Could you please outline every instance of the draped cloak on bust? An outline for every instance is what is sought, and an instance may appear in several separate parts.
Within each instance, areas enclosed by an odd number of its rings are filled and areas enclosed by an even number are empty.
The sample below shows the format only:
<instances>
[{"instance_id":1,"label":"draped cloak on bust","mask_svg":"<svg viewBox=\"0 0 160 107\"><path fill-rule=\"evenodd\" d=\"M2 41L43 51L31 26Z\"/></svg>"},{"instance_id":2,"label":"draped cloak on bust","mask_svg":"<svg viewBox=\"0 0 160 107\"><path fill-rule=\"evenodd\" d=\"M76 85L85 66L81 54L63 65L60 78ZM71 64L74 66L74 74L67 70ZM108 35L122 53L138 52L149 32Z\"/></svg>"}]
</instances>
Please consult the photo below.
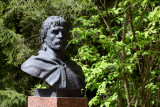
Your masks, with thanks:
<instances>
[{"instance_id":1,"label":"draped cloak on bust","mask_svg":"<svg viewBox=\"0 0 160 107\"><path fill-rule=\"evenodd\" d=\"M60 59L55 58L55 57L48 52L44 50L40 50L38 55L36 56L32 56L22 64L21 69L25 72L29 74L38 78L42 78L43 79L54 88L84 88L85 85L84 80L84 75L80 66L79 66L73 61L69 61L71 60L64 61Z\"/></svg>"}]
</instances>

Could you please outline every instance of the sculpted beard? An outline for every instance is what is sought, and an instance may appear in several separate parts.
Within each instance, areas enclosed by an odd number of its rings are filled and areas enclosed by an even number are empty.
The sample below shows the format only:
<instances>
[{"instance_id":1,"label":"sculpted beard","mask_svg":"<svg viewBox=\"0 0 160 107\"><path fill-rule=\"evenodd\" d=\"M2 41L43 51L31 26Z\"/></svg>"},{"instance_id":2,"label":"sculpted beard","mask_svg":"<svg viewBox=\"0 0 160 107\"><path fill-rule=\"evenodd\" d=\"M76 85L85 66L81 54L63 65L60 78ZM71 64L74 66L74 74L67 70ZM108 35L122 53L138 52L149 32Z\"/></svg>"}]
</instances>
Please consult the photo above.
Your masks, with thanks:
<instances>
[{"instance_id":1,"label":"sculpted beard","mask_svg":"<svg viewBox=\"0 0 160 107\"><path fill-rule=\"evenodd\" d=\"M53 40L47 39L46 37L47 41L46 39L46 44L53 50L58 50L59 51L63 49L64 45L63 41L59 39Z\"/></svg>"}]
</instances>

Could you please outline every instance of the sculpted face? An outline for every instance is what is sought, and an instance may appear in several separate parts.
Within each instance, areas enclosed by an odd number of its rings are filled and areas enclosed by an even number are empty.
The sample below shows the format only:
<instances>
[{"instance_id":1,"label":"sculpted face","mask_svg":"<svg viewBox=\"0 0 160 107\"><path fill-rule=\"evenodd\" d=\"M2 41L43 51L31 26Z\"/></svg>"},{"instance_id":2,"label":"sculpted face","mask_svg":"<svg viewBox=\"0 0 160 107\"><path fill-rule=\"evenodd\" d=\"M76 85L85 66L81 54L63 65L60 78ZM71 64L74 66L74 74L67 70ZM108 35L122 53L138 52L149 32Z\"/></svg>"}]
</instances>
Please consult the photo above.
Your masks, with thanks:
<instances>
[{"instance_id":1,"label":"sculpted face","mask_svg":"<svg viewBox=\"0 0 160 107\"><path fill-rule=\"evenodd\" d=\"M46 38L45 39L45 43L53 50L62 50L64 47L64 39L65 31L63 26L54 26L52 24L50 29L48 29Z\"/></svg>"}]
</instances>

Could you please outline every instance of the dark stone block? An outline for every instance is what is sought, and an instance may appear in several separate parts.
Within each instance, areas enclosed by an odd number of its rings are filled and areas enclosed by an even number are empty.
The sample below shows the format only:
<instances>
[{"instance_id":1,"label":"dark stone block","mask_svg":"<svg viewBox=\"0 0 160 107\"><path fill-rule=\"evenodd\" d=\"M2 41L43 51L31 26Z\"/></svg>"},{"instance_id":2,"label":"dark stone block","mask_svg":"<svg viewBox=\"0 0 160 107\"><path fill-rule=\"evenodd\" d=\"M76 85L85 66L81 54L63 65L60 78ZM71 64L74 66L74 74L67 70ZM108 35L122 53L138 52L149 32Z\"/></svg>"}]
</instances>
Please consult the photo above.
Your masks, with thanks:
<instances>
[{"instance_id":1,"label":"dark stone block","mask_svg":"<svg viewBox=\"0 0 160 107\"><path fill-rule=\"evenodd\" d=\"M35 89L34 92L34 96L43 97L81 97L81 89L69 89L63 88L59 88L57 89Z\"/></svg>"}]
</instances>

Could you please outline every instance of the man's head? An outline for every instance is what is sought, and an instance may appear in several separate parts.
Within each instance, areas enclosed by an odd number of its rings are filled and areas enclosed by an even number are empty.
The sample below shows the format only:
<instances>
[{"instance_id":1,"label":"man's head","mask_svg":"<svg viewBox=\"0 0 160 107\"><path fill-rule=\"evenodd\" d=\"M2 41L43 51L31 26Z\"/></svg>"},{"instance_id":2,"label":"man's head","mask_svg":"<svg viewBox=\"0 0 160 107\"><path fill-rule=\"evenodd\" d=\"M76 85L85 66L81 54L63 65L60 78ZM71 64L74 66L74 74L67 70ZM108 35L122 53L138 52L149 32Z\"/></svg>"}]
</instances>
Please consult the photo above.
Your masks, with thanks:
<instances>
[{"instance_id":1,"label":"man's head","mask_svg":"<svg viewBox=\"0 0 160 107\"><path fill-rule=\"evenodd\" d=\"M66 28L67 22L66 24L66 19L65 21L62 17L56 16L51 16L47 18L43 23L41 31L41 35L40 35L42 40L42 44L46 43L46 45L47 45L53 50L61 50L64 46L64 44L62 44L66 41L64 41L66 37L63 36L66 36L66 31L67 33L65 26Z\"/></svg>"}]
</instances>

